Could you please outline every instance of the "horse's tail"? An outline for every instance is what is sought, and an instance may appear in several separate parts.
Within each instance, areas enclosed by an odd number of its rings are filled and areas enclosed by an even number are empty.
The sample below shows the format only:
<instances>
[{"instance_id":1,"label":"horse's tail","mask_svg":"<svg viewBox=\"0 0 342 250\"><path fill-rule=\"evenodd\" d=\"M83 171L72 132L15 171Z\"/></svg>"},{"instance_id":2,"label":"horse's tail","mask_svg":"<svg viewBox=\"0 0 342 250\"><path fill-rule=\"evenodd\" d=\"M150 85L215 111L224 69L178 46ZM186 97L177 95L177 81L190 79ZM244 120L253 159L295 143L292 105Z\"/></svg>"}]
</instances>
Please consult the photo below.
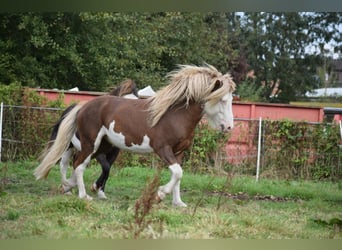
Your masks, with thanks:
<instances>
[{"instance_id":1,"label":"horse's tail","mask_svg":"<svg viewBox=\"0 0 342 250\"><path fill-rule=\"evenodd\" d=\"M73 108L70 111L66 116L64 116L61 122L58 126L58 131L55 139L51 145L45 149L42 154L42 160L39 166L35 169L34 174L37 180L44 178L46 178L49 173L51 169L57 162L68 148L70 144L72 138L76 131L76 122L77 114L82 105L78 105Z\"/></svg>"},{"instance_id":2,"label":"horse's tail","mask_svg":"<svg viewBox=\"0 0 342 250\"><path fill-rule=\"evenodd\" d=\"M58 133L59 127L62 122L67 115L77 104L75 103L66 108L63 112L61 116L57 122L52 126L52 131L50 136L50 140L47 142L45 147L42 152L44 152L38 157L39 161L42 161L46 154L53 144L55 139L56 139Z\"/></svg>"},{"instance_id":3,"label":"horse's tail","mask_svg":"<svg viewBox=\"0 0 342 250\"><path fill-rule=\"evenodd\" d=\"M60 118L52 128L52 132L50 137L50 141L54 141L56 138L58 133L59 127L62 122L64 119L77 104L75 103L71 105L66 108L63 112Z\"/></svg>"}]
</instances>

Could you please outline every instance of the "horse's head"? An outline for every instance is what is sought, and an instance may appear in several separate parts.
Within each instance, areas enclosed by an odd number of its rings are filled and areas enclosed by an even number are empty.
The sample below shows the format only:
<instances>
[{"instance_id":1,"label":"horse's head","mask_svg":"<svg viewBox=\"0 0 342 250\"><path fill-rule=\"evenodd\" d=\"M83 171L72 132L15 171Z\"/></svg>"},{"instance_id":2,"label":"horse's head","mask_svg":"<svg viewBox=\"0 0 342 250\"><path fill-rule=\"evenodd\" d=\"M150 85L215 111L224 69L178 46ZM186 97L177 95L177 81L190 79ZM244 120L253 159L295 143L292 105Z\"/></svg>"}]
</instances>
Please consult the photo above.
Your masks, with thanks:
<instances>
[{"instance_id":1,"label":"horse's head","mask_svg":"<svg viewBox=\"0 0 342 250\"><path fill-rule=\"evenodd\" d=\"M123 97L121 96L128 96L127 98L135 99L138 98L138 90L136 84L133 80L129 79L126 79L120 83L118 87L112 89L109 94L111 95Z\"/></svg>"},{"instance_id":2,"label":"horse's head","mask_svg":"<svg viewBox=\"0 0 342 250\"><path fill-rule=\"evenodd\" d=\"M224 132L231 130L234 126L233 118L232 105L233 98L232 94L235 89L235 84L232 80L229 75L224 75L215 81L213 89L211 91L211 99L205 103L204 108L204 112L208 120L210 126L215 129L220 130Z\"/></svg>"}]
</instances>

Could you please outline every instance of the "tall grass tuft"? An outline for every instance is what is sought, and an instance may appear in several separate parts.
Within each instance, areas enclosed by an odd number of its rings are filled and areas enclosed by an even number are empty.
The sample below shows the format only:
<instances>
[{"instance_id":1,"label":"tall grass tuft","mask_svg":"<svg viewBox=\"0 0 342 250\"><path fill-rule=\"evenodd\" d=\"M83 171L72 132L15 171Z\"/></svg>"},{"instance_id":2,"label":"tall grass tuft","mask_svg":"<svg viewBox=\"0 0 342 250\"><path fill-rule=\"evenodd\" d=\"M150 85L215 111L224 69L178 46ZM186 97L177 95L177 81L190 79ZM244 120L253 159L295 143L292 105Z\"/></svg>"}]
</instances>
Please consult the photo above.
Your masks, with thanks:
<instances>
[{"instance_id":1,"label":"tall grass tuft","mask_svg":"<svg viewBox=\"0 0 342 250\"><path fill-rule=\"evenodd\" d=\"M158 170L151 181L146 185L141 195L138 199L135 204L134 211L134 239L138 239L141 233L151 224L152 220L148 218L149 213L150 214L154 204L158 202L157 198L157 194L158 188L160 185L160 176L161 172L160 167Z\"/></svg>"}]
</instances>

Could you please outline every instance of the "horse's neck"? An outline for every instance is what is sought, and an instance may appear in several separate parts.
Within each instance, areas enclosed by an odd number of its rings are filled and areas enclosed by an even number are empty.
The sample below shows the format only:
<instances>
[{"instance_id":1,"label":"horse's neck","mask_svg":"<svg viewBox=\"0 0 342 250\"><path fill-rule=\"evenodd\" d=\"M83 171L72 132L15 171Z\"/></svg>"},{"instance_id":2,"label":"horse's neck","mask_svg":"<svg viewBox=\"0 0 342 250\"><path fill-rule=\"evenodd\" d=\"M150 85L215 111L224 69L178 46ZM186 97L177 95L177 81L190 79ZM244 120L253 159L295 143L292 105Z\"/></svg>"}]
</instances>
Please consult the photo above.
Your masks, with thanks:
<instances>
[{"instance_id":1,"label":"horse's neck","mask_svg":"<svg viewBox=\"0 0 342 250\"><path fill-rule=\"evenodd\" d=\"M179 111L179 121L177 122L180 122L185 125L189 126L189 128L194 129L199 122L203 116L203 105L198 103L190 102L187 108L186 109L183 104L183 107L184 108L177 108L176 106L177 114Z\"/></svg>"}]
</instances>

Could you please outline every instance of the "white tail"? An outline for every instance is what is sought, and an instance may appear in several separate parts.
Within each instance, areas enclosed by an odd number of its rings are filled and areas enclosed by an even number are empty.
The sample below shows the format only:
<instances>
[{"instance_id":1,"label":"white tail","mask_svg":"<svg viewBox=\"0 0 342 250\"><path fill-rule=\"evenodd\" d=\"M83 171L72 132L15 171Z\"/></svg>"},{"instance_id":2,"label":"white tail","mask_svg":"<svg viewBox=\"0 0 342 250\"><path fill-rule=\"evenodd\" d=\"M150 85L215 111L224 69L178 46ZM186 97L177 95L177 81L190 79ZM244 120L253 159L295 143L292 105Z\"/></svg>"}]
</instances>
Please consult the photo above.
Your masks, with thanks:
<instances>
[{"instance_id":1,"label":"white tail","mask_svg":"<svg viewBox=\"0 0 342 250\"><path fill-rule=\"evenodd\" d=\"M63 154L68 148L70 144L72 138L75 133L76 129L76 122L77 114L82 105L77 105L69 112L60 125L57 136L51 147L47 148L42 155L42 160L39 166L35 169L34 174L37 180L47 177L51 169L57 162L61 158Z\"/></svg>"}]
</instances>

